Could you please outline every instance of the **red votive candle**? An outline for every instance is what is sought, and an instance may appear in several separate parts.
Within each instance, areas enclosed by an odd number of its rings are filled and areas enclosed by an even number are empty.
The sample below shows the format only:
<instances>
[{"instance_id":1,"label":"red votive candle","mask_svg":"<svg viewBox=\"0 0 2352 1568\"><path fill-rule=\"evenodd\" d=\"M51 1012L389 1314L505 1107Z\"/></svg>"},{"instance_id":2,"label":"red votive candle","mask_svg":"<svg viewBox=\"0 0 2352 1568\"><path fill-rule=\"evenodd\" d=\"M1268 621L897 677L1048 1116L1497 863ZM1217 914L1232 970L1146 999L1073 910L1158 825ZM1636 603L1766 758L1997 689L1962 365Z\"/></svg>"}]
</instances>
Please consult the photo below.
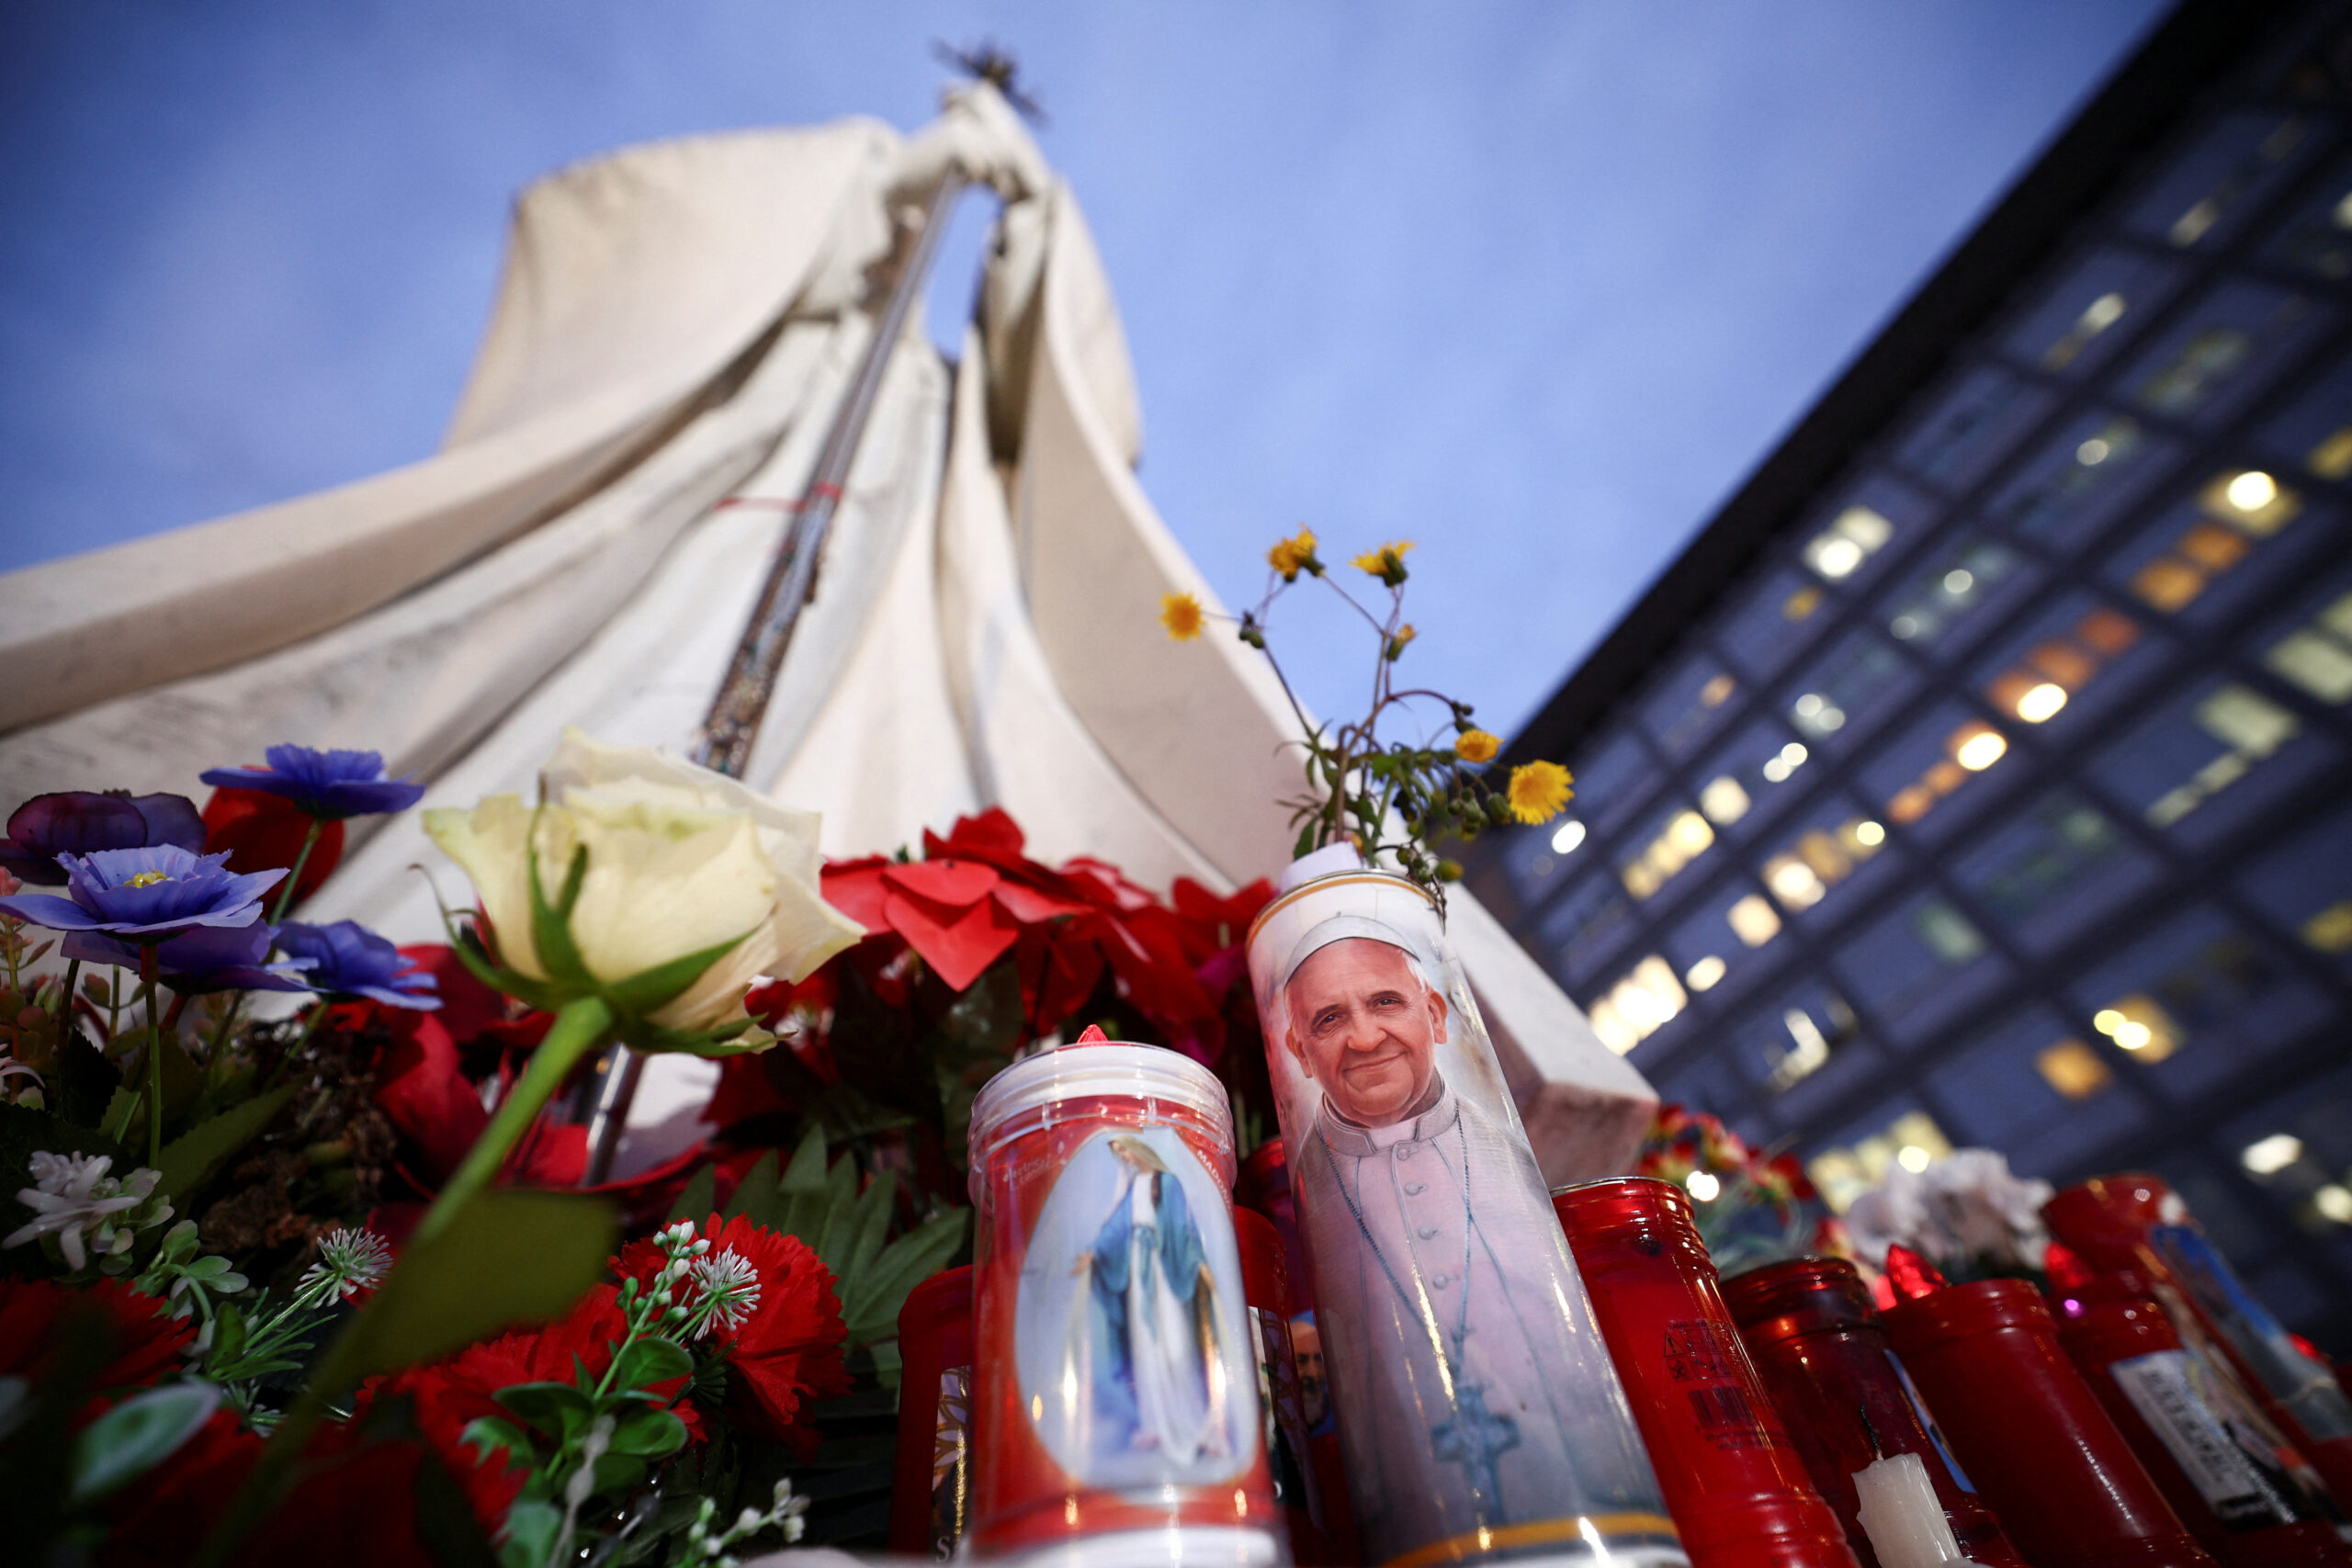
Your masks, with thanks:
<instances>
[{"instance_id":1,"label":"red votive candle","mask_svg":"<svg viewBox=\"0 0 2352 1568\"><path fill-rule=\"evenodd\" d=\"M1898 1304L1882 1314L1886 1334L1963 1467L2027 1560L2041 1568L2217 1568L2180 1522L2057 1341L2055 1325L2030 1285L2009 1279L1950 1287Z\"/></svg>"},{"instance_id":2,"label":"red votive candle","mask_svg":"<svg viewBox=\"0 0 2352 1568\"><path fill-rule=\"evenodd\" d=\"M2352 1513L2352 1405L2331 1368L2304 1353L2276 1318L2252 1295L2162 1179L2143 1173L2129 1173L2084 1182L2056 1193L2042 1208L2050 1232L2095 1270L2133 1269L2145 1274L2188 1348L2218 1354L2322 1478L2340 1512Z\"/></svg>"},{"instance_id":3,"label":"red votive candle","mask_svg":"<svg viewBox=\"0 0 2352 1568\"><path fill-rule=\"evenodd\" d=\"M2064 1290L2059 1339L2100 1402L2190 1531L2227 1568L2352 1568L2352 1551L2336 1534L2316 1477L2228 1371L2186 1348L2144 1275L2117 1270Z\"/></svg>"},{"instance_id":4,"label":"red votive candle","mask_svg":"<svg viewBox=\"0 0 2352 1568\"><path fill-rule=\"evenodd\" d=\"M1083 1042L1014 1062L981 1088L971 1115L971 1188L977 1212L973 1497L966 1554L1105 1568L1260 1568L1288 1560L1267 1457L1241 1261L1229 1201L1235 1166L1228 1098L1217 1078L1191 1058L1160 1047Z\"/></svg>"},{"instance_id":5,"label":"red votive candle","mask_svg":"<svg viewBox=\"0 0 2352 1568\"><path fill-rule=\"evenodd\" d=\"M953 1554L964 1533L969 1499L972 1346L972 1269L967 1265L930 1277L910 1293L898 1319L902 1366L888 1548L892 1554L944 1561Z\"/></svg>"},{"instance_id":6,"label":"red votive candle","mask_svg":"<svg viewBox=\"0 0 2352 1568\"><path fill-rule=\"evenodd\" d=\"M1837 1517L1815 1491L1742 1346L1682 1191L1671 1183L1646 1178L1620 1178L1559 1189L1552 1197L1610 1353L1623 1382L1684 1548L1695 1568L1850 1568L1857 1562Z\"/></svg>"},{"instance_id":7,"label":"red votive candle","mask_svg":"<svg viewBox=\"0 0 2352 1568\"><path fill-rule=\"evenodd\" d=\"M1821 1496L1838 1515L1856 1555L1867 1568L1878 1568L1878 1559L1861 1522L1857 1474L1887 1455L1917 1455L1963 1556L1988 1568L2028 1568L1997 1521L1951 1459L1886 1340L1868 1288L1850 1261L1807 1257L1761 1268L1722 1281L1723 1294L1761 1381Z\"/></svg>"},{"instance_id":8,"label":"red votive candle","mask_svg":"<svg viewBox=\"0 0 2352 1568\"><path fill-rule=\"evenodd\" d=\"M1313 1305L1285 1145L1279 1136L1262 1142L1243 1163L1236 1186L1236 1204L1256 1212L1272 1223L1281 1240L1287 1274L1292 1314L1311 1310Z\"/></svg>"}]
</instances>

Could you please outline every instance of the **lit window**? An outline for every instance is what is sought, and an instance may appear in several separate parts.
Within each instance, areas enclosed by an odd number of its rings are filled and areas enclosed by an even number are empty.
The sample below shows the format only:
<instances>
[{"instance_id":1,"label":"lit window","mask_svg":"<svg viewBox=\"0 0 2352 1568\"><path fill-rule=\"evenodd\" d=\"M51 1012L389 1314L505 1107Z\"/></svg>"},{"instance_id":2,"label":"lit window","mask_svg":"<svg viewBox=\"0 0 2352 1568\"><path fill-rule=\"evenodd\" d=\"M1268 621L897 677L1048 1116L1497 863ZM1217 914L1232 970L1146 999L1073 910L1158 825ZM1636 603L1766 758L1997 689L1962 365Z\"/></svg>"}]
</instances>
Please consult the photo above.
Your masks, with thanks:
<instances>
[{"instance_id":1,"label":"lit window","mask_svg":"<svg viewBox=\"0 0 2352 1568\"><path fill-rule=\"evenodd\" d=\"M2332 433L2311 450L2306 458L2306 465L2316 476L2332 480L2339 480L2352 474L2352 424L2346 424Z\"/></svg>"},{"instance_id":2,"label":"lit window","mask_svg":"<svg viewBox=\"0 0 2352 1568\"><path fill-rule=\"evenodd\" d=\"M1785 1090L1827 1064L1831 1052L1831 1042L1809 1012L1802 1008L1792 1007L1783 1011L1782 1022L1793 1044L1778 1061L1769 1077L1770 1087L1777 1091Z\"/></svg>"},{"instance_id":3,"label":"lit window","mask_svg":"<svg viewBox=\"0 0 2352 1568\"><path fill-rule=\"evenodd\" d=\"M1686 1177L1685 1186L1692 1200L1702 1202L1712 1201L1720 1195L1721 1180L1709 1171L1695 1169Z\"/></svg>"},{"instance_id":4,"label":"lit window","mask_svg":"<svg viewBox=\"0 0 2352 1568\"><path fill-rule=\"evenodd\" d=\"M1832 581L1848 577L1893 536L1893 525L1883 515L1866 505L1849 506L1829 526L1808 542L1801 552L1804 560L1820 576Z\"/></svg>"},{"instance_id":5,"label":"lit window","mask_svg":"<svg viewBox=\"0 0 2352 1568\"><path fill-rule=\"evenodd\" d=\"M1859 1140L1850 1146L1826 1149L1806 1161L1806 1173L1823 1198L1835 1212L1843 1213L1853 1201L1877 1186L1907 1148L1920 1151L1922 1167L1952 1153L1950 1140L1926 1113L1915 1111L1903 1114L1880 1132Z\"/></svg>"},{"instance_id":6,"label":"lit window","mask_svg":"<svg viewBox=\"0 0 2352 1568\"><path fill-rule=\"evenodd\" d=\"M1819 606L1823 599L1822 590L1818 586L1808 585L1791 594L1781 606L1784 618L1792 622L1802 621L1809 617Z\"/></svg>"},{"instance_id":7,"label":"lit window","mask_svg":"<svg viewBox=\"0 0 2352 1568\"><path fill-rule=\"evenodd\" d=\"M1712 709L1719 706L1731 696L1737 687L1734 679L1729 673L1718 672L1699 692L1699 700L1702 707Z\"/></svg>"},{"instance_id":8,"label":"lit window","mask_svg":"<svg viewBox=\"0 0 2352 1568\"><path fill-rule=\"evenodd\" d=\"M2167 1058L2177 1051L2182 1042L2177 1022L2153 998L2138 992L2120 998L2094 1014L2093 1026L2143 1065L2153 1065Z\"/></svg>"},{"instance_id":9,"label":"lit window","mask_svg":"<svg viewBox=\"0 0 2352 1568\"><path fill-rule=\"evenodd\" d=\"M2199 494L2199 505L2209 515L2258 537L2270 537L2302 511L2301 496L2263 470L2233 470L2216 476Z\"/></svg>"},{"instance_id":10,"label":"lit window","mask_svg":"<svg viewBox=\"0 0 2352 1568\"><path fill-rule=\"evenodd\" d=\"M2324 1218L2335 1224L2352 1225L2352 1190L2339 1183L2328 1183L2313 1192L2312 1202L2313 1210Z\"/></svg>"},{"instance_id":11,"label":"lit window","mask_svg":"<svg viewBox=\"0 0 2352 1568\"><path fill-rule=\"evenodd\" d=\"M1554 853L1564 856L1572 852L1582 844L1587 835L1587 829L1581 821L1572 818L1564 822L1552 835L1551 845Z\"/></svg>"},{"instance_id":12,"label":"lit window","mask_svg":"<svg viewBox=\"0 0 2352 1568\"><path fill-rule=\"evenodd\" d=\"M1904 1144L1896 1151L1896 1161L1905 1170L1917 1174L1924 1172L1932 1162L1933 1156L1923 1145L1912 1144Z\"/></svg>"},{"instance_id":13,"label":"lit window","mask_svg":"<svg viewBox=\"0 0 2352 1568\"><path fill-rule=\"evenodd\" d=\"M1790 741L1777 754L1764 762L1759 771L1767 782L1777 783L1783 782L1809 759L1809 751L1801 742ZM1805 699L1800 699L1801 706Z\"/></svg>"},{"instance_id":14,"label":"lit window","mask_svg":"<svg viewBox=\"0 0 2352 1568\"><path fill-rule=\"evenodd\" d=\"M1621 875L1627 889L1638 898L1648 899L1715 840L1713 829L1700 812L1686 810L1675 815L1631 863L1624 865Z\"/></svg>"},{"instance_id":15,"label":"lit window","mask_svg":"<svg viewBox=\"0 0 2352 1568\"><path fill-rule=\"evenodd\" d=\"M2044 1080L2064 1098L2077 1100L2086 1099L2105 1089L2111 1081L2111 1075L2106 1064L2092 1048L2078 1039L2066 1039L2046 1048L2036 1055L2036 1067Z\"/></svg>"},{"instance_id":16,"label":"lit window","mask_svg":"<svg viewBox=\"0 0 2352 1568\"><path fill-rule=\"evenodd\" d=\"M2303 1143L2291 1134L2281 1132L2267 1135L2246 1146L2241 1153L2241 1162L2250 1173L2263 1177L2275 1175L2300 1161L2303 1154Z\"/></svg>"},{"instance_id":17,"label":"lit window","mask_svg":"<svg viewBox=\"0 0 2352 1568\"><path fill-rule=\"evenodd\" d=\"M2324 703L2342 704L2352 699L2352 592L2338 598L2311 623L2272 647L2265 656L2265 664L2276 673Z\"/></svg>"},{"instance_id":18,"label":"lit window","mask_svg":"<svg viewBox=\"0 0 2352 1568\"><path fill-rule=\"evenodd\" d=\"M1867 849L1875 849L1883 843L1885 836L1884 827L1875 821L1864 820L1853 825L1851 831L1856 843Z\"/></svg>"},{"instance_id":19,"label":"lit window","mask_svg":"<svg viewBox=\"0 0 2352 1568\"><path fill-rule=\"evenodd\" d=\"M1623 1055L1676 1016L1687 1006L1688 996L1665 958L1652 953L1592 1004L1588 1014L1597 1034L1612 1052Z\"/></svg>"},{"instance_id":20,"label":"lit window","mask_svg":"<svg viewBox=\"0 0 2352 1568\"><path fill-rule=\"evenodd\" d=\"M2068 700L2065 689L2052 682L2043 682L2030 686L2017 697L2013 706L2014 713L2023 722L2037 724L2044 722L2063 709Z\"/></svg>"},{"instance_id":21,"label":"lit window","mask_svg":"<svg viewBox=\"0 0 2352 1568\"><path fill-rule=\"evenodd\" d=\"M1694 993L1706 991L1722 980L1727 969L1727 963L1720 955L1711 954L1702 958L1686 971L1683 979L1689 990Z\"/></svg>"},{"instance_id":22,"label":"lit window","mask_svg":"<svg viewBox=\"0 0 2352 1568\"><path fill-rule=\"evenodd\" d=\"M2225 379L2245 365L2251 355L2254 343L2249 333L2233 327L2216 327L2198 331L2163 367L2142 385L2138 392L2142 403L2161 412L2181 414L2195 408Z\"/></svg>"},{"instance_id":23,"label":"lit window","mask_svg":"<svg viewBox=\"0 0 2352 1568\"><path fill-rule=\"evenodd\" d=\"M2094 299L2065 333L2051 344L2042 356L2042 366L2052 372L2062 370L2095 338L2120 319L2127 308L2127 299L2120 292L2110 291Z\"/></svg>"},{"instance_id":24,"label":"lit window","mask_svg":"<svg viewBox=\"0 0 2352 1568\"><path fill-rule=\"evenodd\" d=\"M1726 914L1726 920L1741 942L1749 948L1762 947L1780 932L1781 924L1779 914L1761 895L1749 894L1732 905Z\"/></svg>"},{"instance_id":25,"label":"lit window","mask_svg":"<svg viewBox=\"0 0 2352 1568\"><path fill-rule=\"evenodd\" d=\"M2352 951L2352 901L2340 901L2323 909L2305 921L2301 928L2301 934L2305 942L2318 951L2334 953Z\"/></svg>"},{"instance_id":26,"label":"lit window","mask_svg":"<svg viewBox=\"0 0 2352 1568\"><path fill-rule=\"evenodd\" d=\"M1795 855L1782 854L1767 863L1764 869L1767 884L1784 907L1798 911L1811 908L1826 896L1827 888L1816 873Z\"/></svg>"},{"instance_id":27,"label":"lit window","mask_svg":"<svg viewBox=\"0 0 2352 1568\"><path fill-rule=\"evenodd\" d=\"M1704 815L1717 825L1729 825L1747 814L1752 803L1747 792L1734 777L1721 774L1708 783L1700 792L1700 807Z\"/></svg>"},{"instance_id":28,"label":"lit window","mask_svg":"<svg viewBox=\"0 0 2352 1568\"><path fill-rule=\"evenodd\" d=\"M1991 767L2006 754L2008 743L1997 731L1980 722L1962 727L1948 741L1953 760L1969 772L1980 773Z\"/></svg>"}]
</instances>

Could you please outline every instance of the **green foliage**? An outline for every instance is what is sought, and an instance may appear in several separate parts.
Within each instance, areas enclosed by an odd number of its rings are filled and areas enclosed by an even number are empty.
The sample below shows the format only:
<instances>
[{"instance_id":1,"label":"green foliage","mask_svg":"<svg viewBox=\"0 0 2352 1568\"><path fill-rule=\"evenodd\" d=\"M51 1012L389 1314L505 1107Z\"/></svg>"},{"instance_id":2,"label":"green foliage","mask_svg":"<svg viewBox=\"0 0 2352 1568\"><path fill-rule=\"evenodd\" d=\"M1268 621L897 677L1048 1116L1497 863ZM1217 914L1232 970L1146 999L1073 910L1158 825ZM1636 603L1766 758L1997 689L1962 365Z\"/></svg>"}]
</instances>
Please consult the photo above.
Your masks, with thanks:
<instances>
[{"instance_id":1,"label":"green foliage","mask_svg":"<svg viewBox=\"0 0 2352 1568\"><path fill-rule=\"evenodd\" d=\"M896 1173L879 1172L860 1192L857 1162L847 1155L829 1163L823 1130L811 1128L779 1177L774 1152L764 1154L744 1179L724 1213L803 1239L832 1273L852 1347L895 1339L898 1314L912 1287L946 1264L963 1244L971 1211L958 1208L937 1213L898 1239L886 1241L896 1194Z\"/></svg>"},{"instance_id":2,"label":"green foliage","mask_svg":"<svg viewBox=\"0 0 2352 1568\"><path fill-rule=\"evenodd\" d=\"M161 1174L160 1190L180 1207L252 1139L259 1134L297 1093L295 1086L288 1085L250 1099L197 1124L164 1146L157 1168Z\"/></svg>"},{"instance_id":3,"label":"green foliage","mask_svg":"<svg viewBox=\"0 0 2352 1568\"><path fill-rule=\"evenodd\" d=\"M162 1462L198 1431L220 1404L220 1393L209 1383L194 1381L149 1389L122 1401L83 1429L74 1441L69 1506L77 1506L101 1498Z\"/></svg>"},{"instance_id":4,"label":"green foliage","mask_svg":"<svg viewBox=\"0 0 2352 1568\"><path fill-rule=\"evenodd\" d=\"M377 1371L430 1360L518 1323L546 1321L561 1315L596 1278L616 1238L611 1211L594 1200L548 1192L498 1190L478 1193L438 1236L413 1244L334 1353L345 1385Z\"/></svg>"}]
</instances>

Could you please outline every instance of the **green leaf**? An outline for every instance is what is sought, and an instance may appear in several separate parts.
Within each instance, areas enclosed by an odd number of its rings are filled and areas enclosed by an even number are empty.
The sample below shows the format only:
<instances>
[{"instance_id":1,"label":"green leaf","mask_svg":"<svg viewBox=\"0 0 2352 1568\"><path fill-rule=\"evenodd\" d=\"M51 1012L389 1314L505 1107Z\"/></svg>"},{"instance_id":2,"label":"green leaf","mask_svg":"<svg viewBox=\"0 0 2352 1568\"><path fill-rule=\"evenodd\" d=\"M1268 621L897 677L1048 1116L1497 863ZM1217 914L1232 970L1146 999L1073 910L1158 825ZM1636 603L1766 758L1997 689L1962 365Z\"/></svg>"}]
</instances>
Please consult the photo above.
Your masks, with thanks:
<instances>
[{"instance_id":1,"label":"green leaf","mask_svg":"<svg viewBox=\"0 0 2352 1568\"><path fill-rule=\"evenodd\" d=\"M688 1431L684 1422L671 1411L641 1407L623 1412L616 1419L608 1451L614 1454L655 1459L663 1458L677 1451L688 1440Z\"/></svg>"},{"instance_id":2,"label":"green leaf","mask_svg":"<svg viewBox=\"0 0 2352 1568\"><path fill-rule=\"evenodd\" d=\"M585 844L576 846L558 901L551 907L545 897L540 879L536 830L537 818L535 812L527 852L527 868L530 891L532 934L540 966L555 980L579 986L593 983L569 931L569 917L577 901L587 867L588 852Z\"/></svg>"},{"instance_id":3,"label":"green leaf","mask_svg":"<svg viewBox=\"0 0 2352 1568\"><path fill-rule=\"evenodd\" d=\"M248 1323L243 1312L234 1303L223 1302L215 1308L215 1329L212 1348L208 1359L209 1365L219 1368L233 1367L242 1359L248 1340Z\"/></svg>"},{"instance_id":4,"label":"green leaf","mask_svg":"<svg viewBox=\"0 0 2352 1568\"><path fill-rule=\"evenodd\" d=\"M776 1189L776 1157L773 1149L763 1153L737 1187L721 1214L722 1220L729 1221L747 1216L755 1224L773 1229L774 1203Z\"/></svg>"},{"instance_id":5,"label":"green leaf","mask_svg":"<svg viewBox=\"0 0 2352 1568\"><path fill-rule=\"evenodd\" d=\"M499 1416L481 1416L469 1423L460 1433L460 1443L471 1446L486 1460L503 1450L510 1459L503 1470L512 1470L515 1464L528 1462L536 1451L529 1437L521 1427Z\"/></svg>"},{"instance_id":6,"label":"green leaf","mask_svg":"<svg viewBox=\"0 0 2352 1568\"><path fill-rule=\"evenodd\" d=\"M644 1336L629 1343L614 1364L611 1387L622 1390L639 1389L693 1375L694 1359L689 1352L671 1339L655 1336Z\"/></svg>"},{"instance_id":7,"label":"green leaf","mask_svg":"<svg viewBox=\"0 0 2352 1568\"><path fill-rule=\"evenodd\" d=\"M709 967L752 934L749 931L734 939L661 964L604 987L604 994L617 1013L639 1019L671 1002L698 979Z\"/></svg>"},{"instance_id":8,"label":"green leaf","mask_svg":"<svg viewBox=\"0 0 2352 1568\"><path fill-rule=\"evenodd\" d=\"M889 1245L868 1265L847 1276L836 1275L836 1285L851 1344L865 1344L895 1337L897 1317L912 1288L940 1269L961 1247L972 1211L958 1208L938 1213Z\"/></svg>"},{"instance_id":9,"label":"green leaf","mask_svg":"<svg viewBox=\"0 0 2352 1568\"><path fill-rule=\"evenodd\" d=\"M339 1388L378 1371L429 1360L518 1323L546 1321L560 1316L597 1277L615 1243L616 1230L611 1210L594 1200L552 1192L495 1190L476 1194L437 1238L413 1244L321 1369L321 1379Z\"/></svg>"},{"instance_id":10,"label":"green leaf","mask_svg":"<svg viewBox=\"0 0 2352 1568\"><path fill-rule=\"evenodd\" d=\"M586 1429L595 1416L595 1404L587 1393L571 1384L550 1382L514 1384L496 1392L492 1398L536 1430L561 1439L569 1439Z\"/></svg>"},{"instance_id":11,"label":"green leaf","mask_svg":"<svg viewBox=\"0 0 2352 1568\"><path fill-rule=\"evenodd\" d=\"M158 1164L163 1177L158 1188L179 1206L252 1139L258 1135L296 1094L296 1086L288 1085L260 1095L198 1124L164 1146Z\"/></svg>"},{"instance_id":12,"label":"green leaf","mask_svg":"<svg viewBox=\"0 0 2352 1568\"><path fill-rule=\"evenodd\" d=\"M871 1265L882 1249L892 1212L897 1182L895 1172L879 1171L856 1201L837 1255L825 1260L838 1277L857 1277Z\"/></svg>"},{"instance_id":13,"label":"green leaf","mask_svg":"<svg viewBox=\"0 0 2352 1568\"><path fill-rule=\"evenodd\" d=\"M596 1461L594 1471L593 1491L598 1493L636 1488L644 1481L649 1470L643 1461L633 1456L609 1450Z\"/></svg>"},{"instance_id":14,"label":"green leaf","mask_svg":"<svg viewBox=\"0 0 2352 1568\"><path fill-rule=\"evenodd\" d=\"M562 1526L562 1512L551 1503L520 1498L509 1508L499 1550L501 1568L541 1568L552 1558Z\"/></svg>"},{"instance_id":15,"label":"green leaf","mask_svg":"<svg viewBox=\"0 0 2352 1568\"><path fill-rule=\"evenodd\" d=\"M715 1166L705 1164L697 1168L690 1178L667 1217L669 1223L685 1219L699 1227L718 1208L715 1196Z\"/></svg>"},{"instance_id":16,"label":"green leaf","mask_svg":"<svg viewBox=\"0 0 2352 1568\"><path fill-rule=\"evenodd\" d=\"M80 1433L74 1442L70 1504L78 1505L100 1498L163 1461L198 1431L220 1405L220 1390L209 1382L192 1381L147 1390L113 1407Z\"/></svg>"}]
</instances>

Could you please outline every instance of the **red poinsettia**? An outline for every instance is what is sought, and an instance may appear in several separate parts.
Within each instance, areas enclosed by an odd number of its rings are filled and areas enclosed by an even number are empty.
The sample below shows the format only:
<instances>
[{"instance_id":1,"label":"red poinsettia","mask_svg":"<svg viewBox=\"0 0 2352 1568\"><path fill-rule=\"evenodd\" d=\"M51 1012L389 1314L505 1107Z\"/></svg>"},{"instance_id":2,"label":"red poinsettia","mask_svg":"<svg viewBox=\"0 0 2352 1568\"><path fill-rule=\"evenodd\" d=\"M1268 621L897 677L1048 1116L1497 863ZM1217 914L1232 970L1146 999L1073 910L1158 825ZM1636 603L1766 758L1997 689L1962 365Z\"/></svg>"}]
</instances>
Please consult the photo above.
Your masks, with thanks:
<instances>
[{"instance_id":1,"label":"red poinsettia","mask_svg":"<svg viewBox=\"0 0 2352 1568\"><path fill-rule=\"evenodd\" d=\"M67 1287L48 1280L0 1280L0 1376L15 1375L37 1382L58 1348L60 1325L77 1312L102 1314L110 1337L111 1357L92 1381L92 1391L101 1393L144 1386L184 1366L181 1351L196 1336L195 1323L169 1318L165 1303L118 1280L103 1279L86 1285Z\"/></svg>"},{"instance_id":2,"label":"red poinsettia","mask_svg":"<svg viewBox=\"0 0 2352 1568\"><path fill-rule=\"evenodd\" d=\"M759 1297L734 1330L715 1330L725 1345L728 1362L728 1414L737 1428L751 1436L792 1444L805 1459L815 1448L818 1435L807 1419L809 1401L847 1392L850 1385L842 1351L846 1334L830 1271L801 1239L763 1228L741 1216L725 1221L713 1213L701 1229L714 1259L730 1251L750 1264L759 1281ZM625 1247L615 1266L621 1277L649 1281L668 1261L658 1243L642 1239Z\"/></svg>"}]
</instances>

